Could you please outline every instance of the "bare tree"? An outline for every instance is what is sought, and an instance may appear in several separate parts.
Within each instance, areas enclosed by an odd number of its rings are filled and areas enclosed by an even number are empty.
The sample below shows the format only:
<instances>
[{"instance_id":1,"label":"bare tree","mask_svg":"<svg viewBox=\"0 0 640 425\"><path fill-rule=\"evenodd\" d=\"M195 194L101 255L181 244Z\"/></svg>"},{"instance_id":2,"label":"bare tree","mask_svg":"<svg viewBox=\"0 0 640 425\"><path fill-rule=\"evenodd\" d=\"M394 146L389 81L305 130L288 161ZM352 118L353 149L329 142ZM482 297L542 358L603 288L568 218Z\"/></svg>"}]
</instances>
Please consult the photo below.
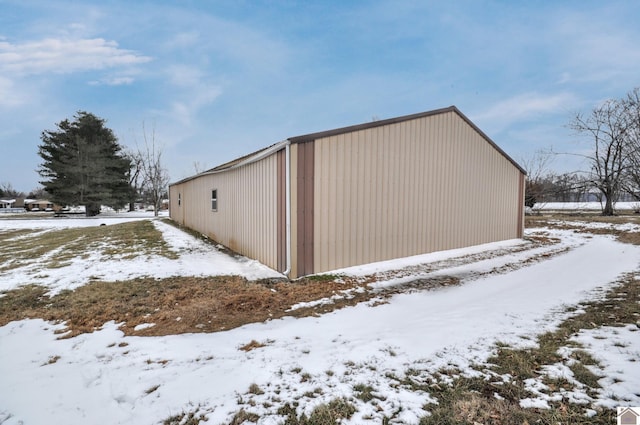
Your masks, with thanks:
<instances>
[{"instance_id":1,"label":"bare tree","mask_svg":"<svg viewBox=\"0 0 640 425\"><path fill-rule=\"evenodd\" d=\"M15 190L10 182L3 182L1 183L0 184L0 196L9 197L23 197L25 193Z\"/></svg>"},{"instance_id":2,"label":"bare tree","mask_svg":"<svg viewBox=\"0 0 640 425\"><path fill-rule=\"evenodd\" d=\"M27 197L33 199L48 199L49 195L43 187L38 187L29 192L27 196Z\"/></svg>"},{"instance_id":3,"label":"bare tree","mask_svg":"<svg viewBox=\"0 0 640 425\"><path fill-rule=\"evenodd\" d=\"M128 150L126 154L130 161L131 166L128 174L129 180L129 184L131 188L131 194L129 202L129 212L134 211L135 207L135 203L140 194L142 187L143 162L142 155L139 149L137 150Z\"/></svg>"},{"instance_id":4,"label":"bare tree","mask_svg":"<svg viewBox=\"0 0 640 425\"><path fill-rule=\"evenodd\" d=\"M578 112L569 125L577 134L587 136L593 144L593 153L585 156L589 164L588 180L603 196L605 203L602 214L608 216L615 214L613 205L617 200L622 189L626 172L629 166L629 151L626 145L627 140L628 122L625 116L625 107L621 101L615 100L609 100L592 110L591 114L584 116Z\"/></svg>"},{"instance_id":5,"label":"bare tree","mask_svg":"<svg viewBox=\"0 0 640 425\"><path fill-rule=\"evenodd\" d=\"M546 152L538 151L530 158L522 159L521 162L527 174L527 179L525 185L525 206L533 208L536 203L544 201L547 190L545 182L550 179L551 173L549 167L553 159L552 155Z\"/></svg>"},{"instance_id":6,"label":"bare tree","mask_svg":"<svg viewBox=\"0 0 640 425\"><path fill-rule=\"evenodd\" d=\"M202 163L199 161L194 161L193 164L195 174L199 174L203 172L207 169L207 167L206 163Z\"/></svg>"},{"instance_id":7,"label":"bare tree","mask_svg":"<svg viewBox=\"0 0 640 425\"><path fill-rule=\"evenodd\" d=\"M141 173L142 179L141 190L143 195L154 206L154 215L157 216L162 206L163 195L165 195L169 181L168 171L163 166L162 160L163 148L156 144L155 131L155 126L148 135L143 121L143 131L144 147L138 147L138 154L141 160Z\"/></svg>"},{"instance_id":8,"label":"bare tree","mask_svg":"<svg viewBox=\"0 0 640 425\"><path fill-rule=\"evenodd\" d=\"M636 200L640 202L640 88L636 88L629 93L623 101L626 123L626 153L629 163L626 172L626 176L623 189Z\"/></svg>"}]
</instances>

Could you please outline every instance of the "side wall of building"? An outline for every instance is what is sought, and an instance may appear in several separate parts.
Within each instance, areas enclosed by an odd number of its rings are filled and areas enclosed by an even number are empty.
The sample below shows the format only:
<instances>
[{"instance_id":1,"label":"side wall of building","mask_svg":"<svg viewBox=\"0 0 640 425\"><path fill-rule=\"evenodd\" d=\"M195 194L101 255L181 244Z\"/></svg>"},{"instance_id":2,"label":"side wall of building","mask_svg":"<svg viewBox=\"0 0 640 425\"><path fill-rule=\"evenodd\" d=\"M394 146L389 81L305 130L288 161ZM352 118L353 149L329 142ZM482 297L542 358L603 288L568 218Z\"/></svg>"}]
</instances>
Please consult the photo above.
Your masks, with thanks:
<instances>
[{"instance_id":1,"label":"side wall of building","mask_svg":"<svg viewBox=\"0 0 640 425\"><path fill-rule=\"evenodd\" d=\"M522 233L523 175L519 169L454 111L317 139L308 143L314 145L313 254L314 273L360 264L520 237Z\"/></svg>"},{"instance_id":2,"label":"side wall of building","mask_svg":"<svg viewBox=\"0 0 640 425\"><path fill-rule=\"evenodd\" d=\"M284 165L284 151L273 154L254 163L219 173L204 175L172 185L170 189L170 216L175 221L199 232L239 253L255 259L274 269L283 269L283 223L278 218L279 209L282 216L284 198L282 184ZM217 197L217 210L212 210L212 193L215 189Z\"/></svg>"}]
</instances>

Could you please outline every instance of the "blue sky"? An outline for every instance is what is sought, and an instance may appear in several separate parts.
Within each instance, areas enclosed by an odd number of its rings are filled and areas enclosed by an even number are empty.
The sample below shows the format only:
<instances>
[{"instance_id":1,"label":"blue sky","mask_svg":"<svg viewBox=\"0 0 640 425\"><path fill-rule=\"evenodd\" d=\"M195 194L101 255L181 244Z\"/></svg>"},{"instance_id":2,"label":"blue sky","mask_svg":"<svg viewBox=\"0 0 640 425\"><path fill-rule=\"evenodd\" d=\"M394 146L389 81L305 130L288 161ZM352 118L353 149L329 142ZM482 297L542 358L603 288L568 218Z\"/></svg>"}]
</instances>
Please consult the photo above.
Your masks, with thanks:
<instances>
[{"instance_id":1,"label":"blue sky","mask_svg":"<svg viewBox=\"0 0 640 425\"><path fill-rule=\"evenodd\" d=\"M557 151L579 152L588 148L565 127L575 112L587 112L604 99L621 97L640 83L640 1L616 1L292 1L194 1L102 1L0 0L0 181L26 193L38 186L40 132L83 109L104 118L125 147L142 142L142 126L155 130L156 142L164 147L165 162L173 181L195 173L195 165L206 169L292 136L455 105L517 161L531 157L537 150L553 147ZM564 172L581 166L563 155L552 166Z\"/></svg>"}]
</instances>

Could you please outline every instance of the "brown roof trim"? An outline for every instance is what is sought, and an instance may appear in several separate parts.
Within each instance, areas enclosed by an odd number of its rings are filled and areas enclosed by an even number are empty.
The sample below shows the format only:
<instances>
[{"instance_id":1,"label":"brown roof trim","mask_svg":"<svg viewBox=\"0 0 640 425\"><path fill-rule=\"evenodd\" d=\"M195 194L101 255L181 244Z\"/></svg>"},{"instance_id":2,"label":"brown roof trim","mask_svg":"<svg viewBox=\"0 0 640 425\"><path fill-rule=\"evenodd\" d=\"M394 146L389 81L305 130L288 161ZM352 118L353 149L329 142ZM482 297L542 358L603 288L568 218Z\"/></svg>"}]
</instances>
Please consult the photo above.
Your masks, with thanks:
<instances>
[{"instance_id":1,"label":"brown roof trim","mask_svg":"<svg viewBox=\"0 0 640 425\"><path fill-rule=\"evenodd\" d=\"M381 126L393 124L401 122L449 112L457 110L455 106L419 113L387 119L373 121L361 124L308 134L289 138L288 140L292 143L302 143L318 139L351 132L373 128Z\"/></svg>"},{"instance_id":2,"label":"brown roof trim","mask_svg":"<svg viewBox=\"0 0 640 425\"><path fill-rule=\"evenodd\" d=\"M170 183L169 186L180 184L197 178L202 176L214 174L223 172L233 168L236 168L264 158L273 154L284 148L286 144L290 143L286 140L285 140L266 147L254 152L235 159L210 169L200 173L187 177L175 182Z\"/></svg>"},{"instance_id":3,"label":"brown roof trim","mask_svg":"<svg viewBox=\"0 0 640 425\"><path fill-rule=\"evenodd\" d=\"M453 110L473 128L477 132L491 145L509 161L521 172L526 176L527 174L526 170L521 166L503 150L488 136L479 128L467 117L460 111L454 106L452 106Z\"/></svg>"},{"instance_id":4,"label":"brown roof trim","mask_svg":"<svg viewBox=\"0 0 640 425\"><path fill-rule=\"evenodd\" d=\"M481 130L455 106L454 106L408 115L387 119L381 120L329 130L289 138L290 143L304 143L318 139L346 133L368 129L402 122L446 113L453 112L457 114L478 133L491 145L508 160L520 171L526 175L526 171Z\"/></svg>"},{"instance_id":5,"label":"brown roof trim","mask_svg":"<svg viewBox=\"0 0 640 425\"><path fill-rule=\"evenodd\" d=\"M275 143L271 145L260 149L256 151L235 159L217 166L204 172L206 173L223 170L232 167L237 164L255 155L257 155L271 148L278 143Z\"/></svg>"}]
</instances>

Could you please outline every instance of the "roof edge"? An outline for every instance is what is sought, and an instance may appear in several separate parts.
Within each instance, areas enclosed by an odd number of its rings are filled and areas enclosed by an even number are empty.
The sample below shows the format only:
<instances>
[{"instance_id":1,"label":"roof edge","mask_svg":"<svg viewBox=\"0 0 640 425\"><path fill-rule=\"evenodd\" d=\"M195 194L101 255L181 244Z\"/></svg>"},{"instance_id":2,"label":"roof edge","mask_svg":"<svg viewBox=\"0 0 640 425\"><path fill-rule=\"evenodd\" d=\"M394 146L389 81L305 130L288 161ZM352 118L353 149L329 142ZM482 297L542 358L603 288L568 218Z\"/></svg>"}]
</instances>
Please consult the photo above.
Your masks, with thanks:
<instances>
[{"instance_id":1,"label":"roof edge","mask_svg":"<svg viewBox=\"0 0 640 425\"><path fill-rule=\"evenodd\" d=\"M520 165L500 147L474 123L456 107L452 106L453 110L464 120L489 143L521 172L526 176L527 174L526 170Z\"/></svg>"},{"instance_id":2,"label":"roof edge","mask_svg":"<svg viewBox=\"0 0 640 425\"><path fill-rule=\"evenodd\" d=\"M258 161L279 151L291 142L287 140L283 140L254 152L227 162L208 170L182 179L178 181L170 183L169 186L183 183L199 177L214 174L216 174L240 167Z\"/></svg>"},{"instance_id":3,"label":"roof edge","mask_svg":"<svg viewBox=\"0 0 640 425\"><path fill-rule=\"evenodd\" d=\"M205 175L215 174L246 165L259 160L276 152L289 143L294 144L309 142L318 139L346 133L368 129L436 115L452 112L456 113L460 117L494 148L522 173L527 176L526 171L475 124L454 105L448 107L407 115L365 123L291 137L255 152L238 158L215 167L206 171L180 180L169 184L170 186L186 182Z\"/></svg>"},{"instance_id":4,"label":"roof edge","mask_svg":"<svg viewBox=\"0 0 640 425\"><path fill-rule=\"evenodd\" d=\"M338 128L329 130L311 133L299 136L292 137L288 139L291 143L302 143L307 142L321 138L328 137L345 133L373 128L380 126L388 125L429 116L436 115L458 110L454 105L449 107L434 110L397 117L386 119L373 121L365 123Z\"/></svg>"},{"instance_id":5,"label":"roof edge","mask_svg":"<svg viewBox=\"0 0 640 425\"><path fill-rule=\"evenodd\" d=\"M416 119L452 112L456 113L460 117L478 133L493 147L510 162L521 172L526 175L526 171L475 124L454 105L448 107L387 119L379 120L361 124L348 126L339 128L292 137L287 139L293 144L309 142L318 139L333 136L350 132L364 130L381 126L393 124Z\"/></svg>"}]
</instances>

